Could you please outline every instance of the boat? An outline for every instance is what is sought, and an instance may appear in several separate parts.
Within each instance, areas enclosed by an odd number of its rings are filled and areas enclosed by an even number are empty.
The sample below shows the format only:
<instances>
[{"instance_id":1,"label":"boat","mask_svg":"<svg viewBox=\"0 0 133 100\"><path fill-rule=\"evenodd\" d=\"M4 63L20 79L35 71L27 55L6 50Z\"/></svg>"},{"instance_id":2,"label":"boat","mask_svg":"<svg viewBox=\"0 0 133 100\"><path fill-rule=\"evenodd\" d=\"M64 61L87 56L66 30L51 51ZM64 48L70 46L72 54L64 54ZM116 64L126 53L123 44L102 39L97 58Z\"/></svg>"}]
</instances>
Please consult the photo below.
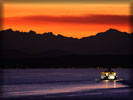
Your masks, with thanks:
<instances>
[{"instance_id":1,"label":"boat","mask_svg":"<svg viewBox=\"0 0 133 100\"><path fill-rule=\"evenodd\" d=\"M101 80L116 80L117 78L117 73L113 71L110 69L107 70L103 72L101 72Z\"/></svg>"}]
</instances>

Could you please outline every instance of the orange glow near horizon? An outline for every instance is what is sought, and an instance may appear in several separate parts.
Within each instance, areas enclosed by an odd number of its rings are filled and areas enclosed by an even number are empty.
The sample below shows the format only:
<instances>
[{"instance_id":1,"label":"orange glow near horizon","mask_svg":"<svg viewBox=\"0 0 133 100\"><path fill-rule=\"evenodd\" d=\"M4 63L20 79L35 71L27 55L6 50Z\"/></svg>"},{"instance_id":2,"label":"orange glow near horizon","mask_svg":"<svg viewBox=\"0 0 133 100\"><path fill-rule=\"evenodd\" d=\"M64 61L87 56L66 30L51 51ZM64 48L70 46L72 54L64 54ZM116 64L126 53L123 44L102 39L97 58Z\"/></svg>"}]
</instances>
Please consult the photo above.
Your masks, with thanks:
<instances>
[{"instance_id":1,"label":"orange glow near horizon","mask_svg":"<svg viewBox=\"0 0 133 100\"><path fill-rule=\"evenodd\" d=\"M13 30L26 31L33 30L37 32L37 33L52 32L56 35L59 34L70 37L74 37L79 38L94 35L99 32L102 32L107 30L110 28L114 28L119 30L122 31L130 32L130 28L129 17L130 13L129 9L129 4L88 4L80 3L82 4L76 3L77 4L71 3L54 3L56 4L50 3L45 3L41 4L37 3L29 4L21 3L23 4L17 3L15 4L11 3L7 3L2 6L4 6L3 25L3 29L7 29L12 28Z\"/></svg>"}]
</instances>

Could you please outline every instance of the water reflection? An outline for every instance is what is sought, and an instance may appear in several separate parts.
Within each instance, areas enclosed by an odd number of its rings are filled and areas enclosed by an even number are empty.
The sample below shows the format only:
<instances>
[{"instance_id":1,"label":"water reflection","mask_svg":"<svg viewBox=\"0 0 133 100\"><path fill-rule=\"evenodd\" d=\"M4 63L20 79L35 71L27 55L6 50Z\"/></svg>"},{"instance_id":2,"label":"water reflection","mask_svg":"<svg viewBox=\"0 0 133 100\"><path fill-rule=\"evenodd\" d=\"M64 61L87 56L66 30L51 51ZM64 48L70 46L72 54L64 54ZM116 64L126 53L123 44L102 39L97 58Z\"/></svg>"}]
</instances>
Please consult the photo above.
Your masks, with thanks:
<instances>
[{"instance_id":1,"label":"water reflection","mask_svg":"<svg viewBox=\"0 0 133 100\"><path fill-rule=\"evenodd\" d=\"M123 85L121 84L116 83L116 80L111 81L109 80L104 80L105 84L105 88L116 88L123 87ZM117 87L117 85L118 85L118 86Z\"/></svg>"},{"instance_id":2,"label":"water reflection","mask_svg":"<svg viewBox=\"0 0 133 100\"><path fill-rule=\"evenodd\" d=\"M108 89L115 88L126 87L128 86L115 82L117 81L110 81L106 80L98 83L90 84L83 84L73 85L75 84L71 85L56 86L54 87L53 85L53 88L45 89L44 90L42 84L41 86L39 86L43 88L40 90L31 90L33 91L29 90L25 90L23 87L23 91L9 92L2 94L6 97L13 96L17 96L32 95L42 95L53 94L66 93L77 92L88 91L89 94L91 91L95 91L92 93L96 93L98 92L99 94L101 88L102 89L106 89L106 91L108 87ZM18 88L20 88L19 86ZM26 89L26 86L25 87ZM110 93L110 90L109 91Z\"/></svg>"},{"instance_id":3,"label":"water reflection","mask_svg":"<svg viewBox=\"0 0 133 100\"><path fill-rule=\"evenodd\" d=\"M114 81L114 85L113 85L115 89L116 87L116 81Z\"/></svg>"}]
</instances>

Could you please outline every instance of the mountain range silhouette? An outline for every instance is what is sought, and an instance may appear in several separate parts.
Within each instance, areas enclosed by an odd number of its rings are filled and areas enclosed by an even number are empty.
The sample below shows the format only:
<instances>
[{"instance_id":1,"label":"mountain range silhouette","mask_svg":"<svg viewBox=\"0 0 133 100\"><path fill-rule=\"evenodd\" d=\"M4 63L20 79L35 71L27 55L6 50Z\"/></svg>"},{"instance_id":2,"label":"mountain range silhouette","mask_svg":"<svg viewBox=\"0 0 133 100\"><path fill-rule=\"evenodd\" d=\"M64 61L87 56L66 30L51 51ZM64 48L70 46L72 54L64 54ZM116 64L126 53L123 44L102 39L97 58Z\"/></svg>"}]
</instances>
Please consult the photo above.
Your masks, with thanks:
<instances>
[{"instance_id":1,"label":"mountain range silhouette","mask_svg":"<svg viewBox=\"0 0 133 100\"><path fill-rule=\"evenodd\" d=\"M121 32L118 30L114 29L110 29L104 32L100 32L95 35L81 38L79 39L70 37L66 37L62 35L55 35L51 32L44 33L42 34L38 34L32 30L28 32L13 31L12 29L7 29L9 30L4 30L0 31L0 35L2 36L1 41L2 45L0 49L1 49L0 61L2 62L1 67L4 68L61 68L74 68L72 67L80 68L84 68L101 66L110 67L108 66L115 67L114 66L118 67L119 66L128 67L132 67L131 63L132 51L132 42L133 44L132 37L133 33Z\"/></svg>"},{"instance_id":2,"label":"mountain range silhouette","mask_svg":"<svg viewBox=\"0 0 133 100\"><path fill-rule=\"evenodd\" d=\"M33 31L25 32L14 31L11 29L7 29L9 30L4 30L0 31L0 35L1 33L3 37L1 38L3 39L2 44L2 48L4 57L10 57L8 58L17 57L34 57L53 56L72 55L128 55L132 54L131 49L132 37L132 33L130 34L125 32L121 32L115 29L110 29L105 32L101 32L96 34L96 35L85 37L79 39L70 37L66 37L62 35L55 35L51 32L41 34L37 34L37 33Z\"/></svg>"}]
</instances>

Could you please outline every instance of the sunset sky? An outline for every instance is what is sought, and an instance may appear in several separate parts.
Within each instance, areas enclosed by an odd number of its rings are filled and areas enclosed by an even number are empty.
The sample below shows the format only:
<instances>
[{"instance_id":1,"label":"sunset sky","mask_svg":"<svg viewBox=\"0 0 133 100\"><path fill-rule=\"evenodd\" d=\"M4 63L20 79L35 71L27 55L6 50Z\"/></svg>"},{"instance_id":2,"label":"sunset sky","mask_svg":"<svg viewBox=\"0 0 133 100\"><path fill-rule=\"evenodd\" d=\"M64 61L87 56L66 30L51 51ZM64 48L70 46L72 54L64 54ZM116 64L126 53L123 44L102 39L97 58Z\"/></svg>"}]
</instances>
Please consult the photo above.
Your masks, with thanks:
<instances>
[{"instance_id":1,"label":"sunset sky","mask_svg":"<svg viewBox=\"0 0 133 100\"><path fill-rule=\"evenodd\" d=\"M33 30L37 32L37 33L52 32L56 35L59 34L70 37L74 37L79 38L94 35L99 32L102 32L107 30L110 28L114 28L119 30L122 31L130 32L130 4L128 3L118 3L108 2L104 3L100 2L101 3L89 2L55 2L32 2L34 3L28 2L29 3L23 2L4 2L3 5L3 29L7 29L11 28L14 30L24 31L28 32L29 30ZM13 1L11 0L5 0L8 1Z\"/></svg>"}]
</instances>

